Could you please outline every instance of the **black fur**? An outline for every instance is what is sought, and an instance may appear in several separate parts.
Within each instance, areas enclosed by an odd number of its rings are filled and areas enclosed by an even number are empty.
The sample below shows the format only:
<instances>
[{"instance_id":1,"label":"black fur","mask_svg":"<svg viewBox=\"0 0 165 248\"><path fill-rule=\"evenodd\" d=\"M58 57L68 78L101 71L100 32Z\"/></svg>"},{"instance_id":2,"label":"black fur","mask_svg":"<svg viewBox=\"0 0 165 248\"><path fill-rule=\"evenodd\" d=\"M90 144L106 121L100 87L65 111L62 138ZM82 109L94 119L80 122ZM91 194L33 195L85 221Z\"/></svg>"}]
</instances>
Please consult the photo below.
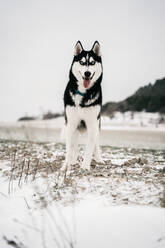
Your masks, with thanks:
<instances>
[{"instance_id":1,"label":"black fur","mask_svg":"<svg viewBox=\"0 0 165 248\"><path fill-rule=\"evenodd\" d=\"M86 124L84 120L81 120L77 128L78 130L82 132L83 131L87 129L87 128Z\"/></svg>"},{"instance_id":2,"label":"black fur","mask_svg":"<svg viewBox=\"0 0 165 248\"><path fill-rule=\"evenodd\" d=\"M77 93L75 92L78 88L77 80L73 74L72 71L72 66L75 61L80 61L82 57L86 57L88 53L90 59L91 55L94 59L94 60L102 64L102 62L101 57L96 55L93 51L93 50L88 51L82 50L82 51L79 55L75 56L74 57L71 67L69 75L69 81L66 87L64 94L64 106L65 120L67 124L67 119L65 111L66 106L75 106L75 104L70 95L70 92L74 95ZM103 74L100 75L100 76L91 88L87 89L85 94L82 98L82 103L81 101L80 105L83 109L84 107L87 108L93 106L98 105L102 106L102 96L101 83ZM89 105L86 105L87 102L95 97L98 93L98 96L96 100ZM98 119L100 118L100 114L99 112ZM87 63L90 63L88 60Z\"/></svg>"}]
</instances>

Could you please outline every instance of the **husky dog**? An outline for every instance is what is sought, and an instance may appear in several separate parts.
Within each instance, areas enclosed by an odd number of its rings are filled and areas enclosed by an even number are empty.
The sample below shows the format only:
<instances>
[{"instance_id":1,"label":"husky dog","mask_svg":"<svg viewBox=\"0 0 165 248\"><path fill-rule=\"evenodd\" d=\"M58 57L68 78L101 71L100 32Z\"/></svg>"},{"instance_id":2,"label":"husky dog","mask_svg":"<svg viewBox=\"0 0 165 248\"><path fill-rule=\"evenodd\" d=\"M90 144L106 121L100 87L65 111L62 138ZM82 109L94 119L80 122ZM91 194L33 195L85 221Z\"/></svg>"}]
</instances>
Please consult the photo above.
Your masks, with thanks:
<instances>
[{"instance_id":1,"label":"husky dog","mask_svg":"<svg viewBox=\"0 0 165 248\"><path fill-rule=\"evenodd\" d=\"M78 41L75 47L74 52L74 56L70 71L69 77L69 81L65 90L64 95L64 108L66 127L66 166L76 164L78 155L78 139L79 133L83 130L87 130L87 141L85 153L84 152L83 168L90 169L91 160L93 155L95 160L95 161L99 163L104 163L101 157L99 147L99 138L100 120L100 116L102 101L102 95L101 84L103 73L102 62L99 41L95 41L94 45L90 51L86 51L84 50L80 41Z\"/></svg>"}]
</instances>

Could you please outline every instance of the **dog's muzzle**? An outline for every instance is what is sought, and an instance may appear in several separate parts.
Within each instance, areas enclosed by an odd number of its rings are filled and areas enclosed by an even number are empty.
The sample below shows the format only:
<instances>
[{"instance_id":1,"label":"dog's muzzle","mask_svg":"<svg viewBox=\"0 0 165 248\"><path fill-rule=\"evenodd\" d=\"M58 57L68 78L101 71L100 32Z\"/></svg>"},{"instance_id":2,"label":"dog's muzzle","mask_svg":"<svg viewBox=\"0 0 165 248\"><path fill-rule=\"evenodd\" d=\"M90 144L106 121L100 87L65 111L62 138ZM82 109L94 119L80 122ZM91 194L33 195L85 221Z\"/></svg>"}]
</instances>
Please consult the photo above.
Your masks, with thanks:
<instances>
[{"instance_id":1,"label":"dog's muzzle","mask_svg":"<svg viewBox=\"0 0 165 248\"><path fill-rule=\"evenodd\" d=\"M83 77L83 84L85 88L88 88L92 79L95 73L95 71L93 74L91 78L90 75L91 77L91 72L89 71L87 71L84 73L85 77Z\"/></svg>"}]
</instances>

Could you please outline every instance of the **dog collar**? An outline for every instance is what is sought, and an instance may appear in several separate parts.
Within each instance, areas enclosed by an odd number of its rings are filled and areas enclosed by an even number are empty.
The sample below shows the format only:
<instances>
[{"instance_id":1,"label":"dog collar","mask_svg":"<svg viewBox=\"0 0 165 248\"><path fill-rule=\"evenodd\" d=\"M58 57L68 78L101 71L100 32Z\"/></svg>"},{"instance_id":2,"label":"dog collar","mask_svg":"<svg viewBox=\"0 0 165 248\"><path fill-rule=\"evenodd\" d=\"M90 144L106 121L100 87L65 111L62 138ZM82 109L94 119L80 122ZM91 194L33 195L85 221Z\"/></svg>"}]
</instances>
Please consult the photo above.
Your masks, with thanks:
<instances>
[{"instance_id":1,"label":"dog collar","mask_svg":"<svg viewBox=\"0 0 165 248\"><path fill-rule=\"evenodd\" d=\"M85 96L85 93L80 92L79 90L75 90L75 94L78 94L82 96Z\"/></svg>"}]
</instances>

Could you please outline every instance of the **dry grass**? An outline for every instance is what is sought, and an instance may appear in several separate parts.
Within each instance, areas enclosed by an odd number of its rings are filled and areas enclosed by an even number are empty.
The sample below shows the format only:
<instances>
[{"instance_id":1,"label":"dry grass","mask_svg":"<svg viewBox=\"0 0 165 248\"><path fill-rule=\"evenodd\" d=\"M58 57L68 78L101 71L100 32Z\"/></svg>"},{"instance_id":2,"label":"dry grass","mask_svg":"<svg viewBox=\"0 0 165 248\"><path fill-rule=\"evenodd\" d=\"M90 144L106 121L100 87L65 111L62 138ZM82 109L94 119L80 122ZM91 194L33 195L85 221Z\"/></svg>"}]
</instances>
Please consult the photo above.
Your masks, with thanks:
<instances>
[{"instance_id":1,"label":"dry grass","mask_svg":"<svg viewBox=\"0 0 165 248\"><path fill-rule=\"evenodd\" d=\"M165 207L165 155L164 151L159 151L139 149L133 149L108 147L102 147L103 157L105 161L105 165L98 165L93 160L90 171L84 170L81 166L83 154L82 147L80 147L80 152L79 163L71 167L71 170L65 172L61 170L65 157L65 148L62 144L19 142L0 142L0 163L6 162L5 168L1 169L2 176L8 179L8 193L11 194L16 190L25 186L29 186L33 183L37 183L41 179L46 185L44 192L38 187L35 188L36 197L34 201L40 209L45 210L45 218L50 220L51 225L47 226L48 230L52 235L54 247L60 248L64 247L69 248L75 248L75 241L72 235L65 219L60 209L56 206L57 213L61 220L59 224L55 215L50 211L49 204L52 202L60 202L64 204L74 203L88 194L96 194L102 197L106 197L109 201L109 205L133 204L159 206ZM41 230L35 225L28 225L18 220L14 220L17 224L38 233L41 237L43 248L49 247L44 233L46 233L44 219ZM5 242L9 245L16 248L29 248L18 240L11 240L4 236ZM32 210L25 195L24 199L28 210ZM58 238L54 237L54 231L55 229ZM2 192L1 194L6 197Z\"/></svg>"},{"instance_id":2,"label":"dry grass","mask_svg":"<svg viewBox=\"0 0 165 248\"><path fill-rule=\"evenodd\" d=\"M61 170L65 157L65 148L62 144L19 142L0 142L0 161L11 161L9 165L2 172L3 176L8 177L9 183L9 194L13 191L14 186L21 187L41 179L45 180L47 183L47 194L49 199L48 204L52 201L57 200L65 203L69 202L66 196L70 194L70 202L77 198L72 196L82 197L78 195L88 193L101 194L109 198L112 205L125 204L138 204L159 206L163 206L162 200L160 200L164 188L165 178L164 170L165 158L164 151L159 151L139 149L116 148L108 147L102 147L103 155L106 162L105 165L98 165L93 161L90 171L84 170L80 165L82 161L82 147L80 147L80 152L79 163L71 168L71 170L66 172L66 173ZM38 192L39 199L35 200L38 202L44 197L44 193Z\"/></svg>"}]
</instances>

